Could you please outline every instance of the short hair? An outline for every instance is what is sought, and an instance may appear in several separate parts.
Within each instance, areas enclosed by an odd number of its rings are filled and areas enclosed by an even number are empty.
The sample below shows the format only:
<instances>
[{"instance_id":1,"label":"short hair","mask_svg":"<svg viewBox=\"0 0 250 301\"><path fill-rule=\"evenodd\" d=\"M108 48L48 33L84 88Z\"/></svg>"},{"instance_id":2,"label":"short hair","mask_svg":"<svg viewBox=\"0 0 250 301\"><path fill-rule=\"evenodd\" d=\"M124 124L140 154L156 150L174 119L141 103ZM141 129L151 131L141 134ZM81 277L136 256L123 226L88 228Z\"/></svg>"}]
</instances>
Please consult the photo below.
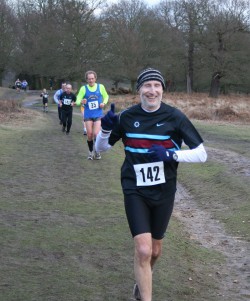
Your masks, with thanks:
<instances>
[{"instance_id":1,"label":"short hair","mask_svg":"<svg viewBox=\"0 0 250 301\"><path fill-rule=\"evenodd\" d=\"M85 80L87 80L89 74L94 74L95 78L96 79L97 79L97 75L95 71L90 70L86 72L85 75Z\"/></svg>"}]
</instances>

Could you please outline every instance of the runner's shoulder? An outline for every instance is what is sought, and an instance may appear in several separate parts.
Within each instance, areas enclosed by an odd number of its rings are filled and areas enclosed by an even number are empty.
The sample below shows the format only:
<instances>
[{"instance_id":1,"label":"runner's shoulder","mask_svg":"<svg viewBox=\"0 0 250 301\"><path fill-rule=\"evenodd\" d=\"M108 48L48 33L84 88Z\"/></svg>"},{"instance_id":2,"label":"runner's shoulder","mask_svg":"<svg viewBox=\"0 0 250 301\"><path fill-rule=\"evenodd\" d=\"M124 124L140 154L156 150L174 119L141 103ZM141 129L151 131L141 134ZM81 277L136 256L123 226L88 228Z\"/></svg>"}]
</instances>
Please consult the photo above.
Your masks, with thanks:
<instances>
[{"instance_id":1,"label":"runner's shoulder","mask_svg":"<svg viewBox=\"0 0 250 301\"><path fill-rule=\"evenodd\" d=\"M185 116L185 115L182 111L175 107L165 103L161 103L161 105L160 110L167 113L172 115L173 117L180 118L184 118Z\"/></svg>"}]
</instances>

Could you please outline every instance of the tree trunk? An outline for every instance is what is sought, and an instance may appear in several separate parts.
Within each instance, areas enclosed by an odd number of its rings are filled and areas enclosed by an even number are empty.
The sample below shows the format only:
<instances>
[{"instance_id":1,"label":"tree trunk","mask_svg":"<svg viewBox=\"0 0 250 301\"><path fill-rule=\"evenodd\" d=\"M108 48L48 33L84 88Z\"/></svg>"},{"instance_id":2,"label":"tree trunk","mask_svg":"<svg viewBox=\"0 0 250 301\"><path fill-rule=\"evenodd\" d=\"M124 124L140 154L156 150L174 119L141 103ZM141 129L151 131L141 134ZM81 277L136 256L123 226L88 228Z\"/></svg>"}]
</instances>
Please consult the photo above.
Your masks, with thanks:
<instances>
[{"instance_id":1,"label":"tree trunk","mask_svg":"<svg viewBox=\"0 0 250 301\"><path fill-rule=\"evenodd\" d=\"M0 85L1 87L3 83L4 73L5 70L4 69L0 69Z\"/></svg>"},{"instance_id":2,"label":"tree trunk","mask_svg":"<svg viewBox=\"0 0 250 301\"><path fill-rule=\"evenodd\" d=\"M192 88L190 75L188 73L187 76L187 93L190 94L192 93Z\"/></svg>"},{"instance_id":3,"label":"tree trunk","mask_svg":"<svg viewBox=\"0 0 250 301\"><path fill-rule=\"evenodd\" d=\"M216 98L218 97L220 90L220 79L222 76L221 77L221 72L215 72L212 76L210 90L209 97Z\"/></svg>"},{"instance_id":4,"label":"tree trunk","mask_svg":"<svg viewBox=\"0 0 250 301\"><path fill-rule=\"evenodd\" d=\"M189 23L188 42L188 58L187 85L187 93L190 94L193 92L193 86L194 68L194 52L195 48L194 39L195 23L194 18L195 18L194 13L192 9L192 6L188 6L188 17Z\"/></svg>"},{"instance_id":5,"label":"tree trunk","mask_svg":"<svg viewBox=\"0 0 250 301\"><path fill-rule=\"evenodd\" d=\"M193 92L193 80L194 66L193 68L194 62L194 44L192 40L193 36L194 35L190 34L191 35L189 44L188 57L188 66L187 83L187 93L190 94Z\"/></svg>"},{"instance_id":6,"label":"tree trunk","mask_svg":"<svg viewBox=\"0 0 250 301\"><path fill-rule=\"evenodd\" d=\"M41 85L40 76L35 75L33 76L34 82L34 90L40 90L41 89Z\"/></svg>"},{"instance_id":7,"label":"tree trunk","mask_svg":"<svg viewBox=\"0 0 250 301\"><path fill-rule=\"evenodd\" d=\"M136 94L135 83L136 85L136 80L132 80L130 81L131 83L131 88L132 94Z\"/></svg>"}]
</instances>

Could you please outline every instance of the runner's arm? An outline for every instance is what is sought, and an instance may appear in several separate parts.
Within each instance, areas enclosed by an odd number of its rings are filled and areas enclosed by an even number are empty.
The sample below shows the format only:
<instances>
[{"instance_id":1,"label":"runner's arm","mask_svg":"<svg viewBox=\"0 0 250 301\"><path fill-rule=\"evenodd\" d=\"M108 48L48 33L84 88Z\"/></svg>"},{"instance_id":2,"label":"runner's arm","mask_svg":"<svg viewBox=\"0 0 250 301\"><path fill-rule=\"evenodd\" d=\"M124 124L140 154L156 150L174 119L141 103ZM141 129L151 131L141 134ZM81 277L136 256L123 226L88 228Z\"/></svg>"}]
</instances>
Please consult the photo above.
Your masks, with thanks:
<instances>
[{"instance_id":1,"label":"runner's arm","mask_svg":"<svg viewBox=\"0 0 250 301\"><path fill-rule=\"evenodd\" d=\"M79 91L77 95L76 101L76 105L78 106L81 105L82 98L83 100L86 93L86 89L85 86L82 86Z\"/></svg>"},{"instance_id":2,"label":"runner's arm","mask_svg":"<svg viewBox=\"0 0 250 301\"><path fill-rule=\"evenodd\" d=\"M100 84L100 90L103 100L103 102L106 106L107 102L108 104L109 96L104 86L105 85Z\"/></svg>"},{"instance_id":3,"label":"runner's arm","mask_svg":"<svg viewBox=\"0 0 250 301\"><path fill-rule=\"evenodd\" d=\"M178 157L177 162L198 163L202 163L206 162L207 158L207 154L205 149L203 145L203 143L202 142L199 146L193 149L185 150L179 150L175 151Z\"/></svg>"},{"instance_id":4,"label":"runner's arm","mask_svg":"<svg viewBox=\"0 0 250 301\"><path fill-rule=\"evenodd\" d=\"M104 152L108 150L112 147L109 143L109 139L111 132L107 132L105 133L101 130L98 134L96 138L95 146L95 150L98 152Z\"/></svg>"},{"instance_id":5,"label":"runner's arm","mask_svg":"<svg viewBox=\"0 0 250 301\"><path fill-rule=\"evenodd\" d=\"M59 90L54 94L54 98L53 96L54 100L54 102L57 104L59 104L59 102L60 90Z\"/></svg>"}]
</instances>

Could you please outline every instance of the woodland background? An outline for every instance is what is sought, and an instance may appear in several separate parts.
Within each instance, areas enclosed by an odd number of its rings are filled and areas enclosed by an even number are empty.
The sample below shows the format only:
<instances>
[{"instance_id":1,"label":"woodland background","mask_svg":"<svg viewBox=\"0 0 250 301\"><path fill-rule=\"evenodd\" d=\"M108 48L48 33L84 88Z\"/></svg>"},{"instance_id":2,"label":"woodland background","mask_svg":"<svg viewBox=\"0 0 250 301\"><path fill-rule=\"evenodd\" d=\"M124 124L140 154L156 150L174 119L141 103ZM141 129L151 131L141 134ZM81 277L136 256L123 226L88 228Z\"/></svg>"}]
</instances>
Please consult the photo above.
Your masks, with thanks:
<instances>
[{"instance_id":1,"label":"woodland background","mask_svg":"<svg viewBox=\"0 0 250 301\"><path fill-rule=\"evenodd\" d=\"M110 80L116 89L121 83L127 83L131 92L135 92L135 84L138 73L144 68L150 66L160 69L165 76L168 91L185 92L205 92L215 98L221 93L250 93L250 62L249 58L250 48L250 5L248 0L181 0L175 1L165 0L154 6L149 6L142 1L122 0L112 4L102 0L15 0L0 0L0 85L7 72L12 72L21 79L26 79L29 83L30 89L40 89L48 85L49 79L53 80L54 88L59 87L62 80L67 80L81 84L84 79L84 72L89 69L94 69L101 78Z\"/></svg>"}]
</instances>

